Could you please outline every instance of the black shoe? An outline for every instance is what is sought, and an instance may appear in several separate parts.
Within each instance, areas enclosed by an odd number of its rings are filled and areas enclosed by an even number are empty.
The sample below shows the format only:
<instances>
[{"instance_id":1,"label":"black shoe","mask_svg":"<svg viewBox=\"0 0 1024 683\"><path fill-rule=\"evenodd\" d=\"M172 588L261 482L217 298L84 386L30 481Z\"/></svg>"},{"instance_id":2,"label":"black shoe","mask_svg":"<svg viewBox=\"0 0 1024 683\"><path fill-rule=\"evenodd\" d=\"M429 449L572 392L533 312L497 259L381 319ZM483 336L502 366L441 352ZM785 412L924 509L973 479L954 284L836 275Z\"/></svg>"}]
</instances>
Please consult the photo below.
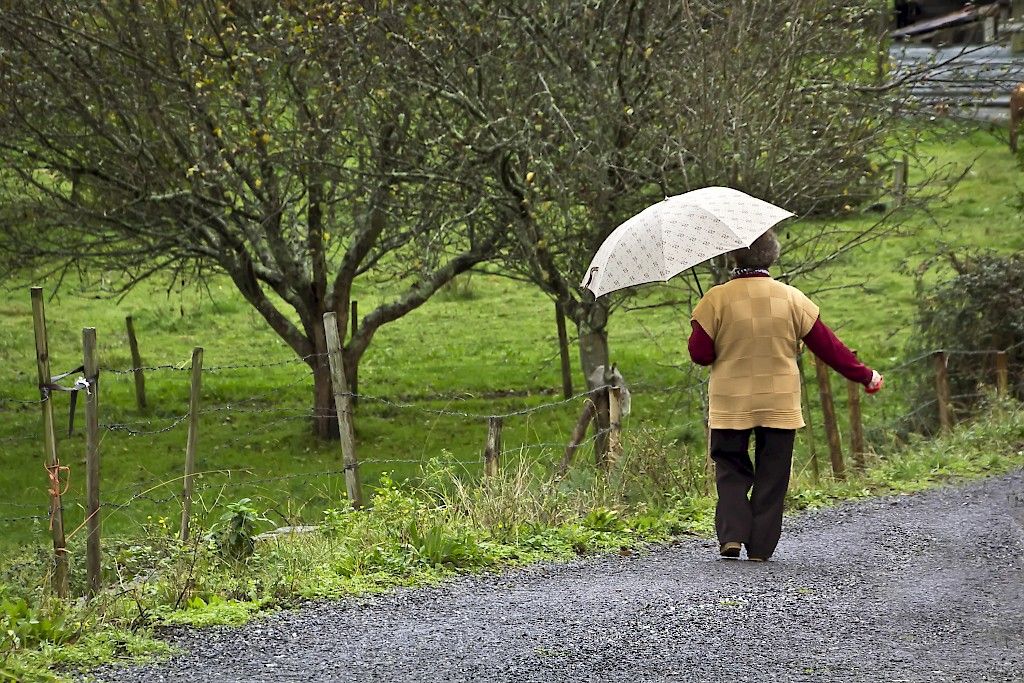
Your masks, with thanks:
<instances>
[{"instance_id":1,"label":"black shoe","mask_svg":"<svg viewBox=\"0 0 1024 683\"><path fill-rule=\"evenodd\" d=\"M741 549L741 543L737 542L727 542L720 545L720 555L724 558L736 559L739 558Z\"/></svg>"}]
</instances>

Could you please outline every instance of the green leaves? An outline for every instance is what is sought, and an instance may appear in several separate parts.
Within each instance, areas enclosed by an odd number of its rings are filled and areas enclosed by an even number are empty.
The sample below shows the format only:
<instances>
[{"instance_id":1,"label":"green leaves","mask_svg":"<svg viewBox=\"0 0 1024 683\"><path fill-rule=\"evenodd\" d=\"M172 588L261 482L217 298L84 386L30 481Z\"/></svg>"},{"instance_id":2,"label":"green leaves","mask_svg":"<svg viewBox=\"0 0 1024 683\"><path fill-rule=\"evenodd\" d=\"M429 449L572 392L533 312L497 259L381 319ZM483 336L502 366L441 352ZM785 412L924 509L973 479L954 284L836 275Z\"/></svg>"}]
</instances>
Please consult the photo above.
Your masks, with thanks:
<instances>
[{"instance_id":1,"label":"green leaves","mask_svg":"<svg viewBox=\"0 0 1024 683\"><path fill-rule=\"evenodd\" d=\"M23 597L9 597L0 602L0 653L36 647L43 643L60 644L75 638L78 632L78 625L69 620L62 604L54 602L48 607L31 604Z\"/></svg>"},{"instance_id":2,"label":"green leaves","mask_svg":"<svg viewBox=\"0 0 1024 683\"><path fill-rule=\"evenodd\" d=\"M254 554L257 523L269 521L251 506L251 499L244 498L227 506L227 510L221 517L219 523L210 531L210 538L222 557L233 562L245 562Z\"/></svg>"}]
</instances>

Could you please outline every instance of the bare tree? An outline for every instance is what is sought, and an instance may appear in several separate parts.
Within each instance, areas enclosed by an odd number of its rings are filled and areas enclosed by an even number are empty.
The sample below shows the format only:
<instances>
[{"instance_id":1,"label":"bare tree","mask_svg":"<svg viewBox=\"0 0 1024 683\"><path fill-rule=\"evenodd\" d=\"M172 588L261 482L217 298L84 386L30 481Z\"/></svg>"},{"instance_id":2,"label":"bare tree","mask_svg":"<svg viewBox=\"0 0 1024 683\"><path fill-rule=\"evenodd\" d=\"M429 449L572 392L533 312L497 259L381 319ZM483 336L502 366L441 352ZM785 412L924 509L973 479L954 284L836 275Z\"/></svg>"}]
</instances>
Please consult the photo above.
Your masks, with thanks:
<instances>
[{"instance_id":1,"label":"bare tree","mask_svg":"<svg viewBox=\"0 0 1024 683\"><path fill-rule=\"evenodd\" d=\"M608 366L607 326L611 312L631 295L630 291L595 299L578 287L591 257L610 232L629 215L662 197L709 185L731 185L810 217L843 213L878 196L885 169L879 162L914 143L913 129L902 116L907 108L906 76L892 78L879 57L881 4L816 0L731 2L724 0L529 0L507 4L457 0L409 47L418 57L414 65L424 86L464 115L451 120L449 136L472 149L482 173L494 179L489 191L495 217L507 223L515 240L509 266L557 300L579 329L581 364L588 378L598 365ZM794 224L789 274L803 274L892 230L893 223L884 218L863 231L825 236L821 225ZM715 280L723 277L723 263L711 264Z\"/></svg>"},{"instance_id":2,"label":"bare tree","mask_svg":"<svg viewBox=\"0 0 1024 683\"><path fill-rule=\"evenodd\" d=\"M0 178L10 199L0 211L0 246L20 264L44 265L59 275L86 269L122 273L121 292L156 274L187 280L224 272L246 300L314 371L315 432L324 437L335 431L322 314L334 310L344 340L353 286L360 277L380 285L382 294L397 292L363 317L357 333L345 341L344 358L351 377L377 329L421 305L447 281L493 254L499 222L488 216L462 150L447 141L437 106L392 68L409 48L381 33L378 24L400 25L394 9L372 3L250 0L54 1L11 0L0 7Z\"/></svg>"}]
</instances>

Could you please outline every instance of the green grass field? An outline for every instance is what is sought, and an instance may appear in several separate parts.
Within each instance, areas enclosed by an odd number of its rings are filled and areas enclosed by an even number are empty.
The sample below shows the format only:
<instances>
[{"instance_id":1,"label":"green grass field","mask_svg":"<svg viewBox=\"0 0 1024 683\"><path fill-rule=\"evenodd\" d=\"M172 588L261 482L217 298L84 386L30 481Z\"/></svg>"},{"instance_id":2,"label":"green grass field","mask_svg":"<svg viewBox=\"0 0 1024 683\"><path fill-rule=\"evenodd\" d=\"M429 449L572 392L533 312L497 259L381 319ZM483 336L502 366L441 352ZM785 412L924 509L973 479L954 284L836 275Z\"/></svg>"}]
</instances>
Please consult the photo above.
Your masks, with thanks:
<instances>
[{"instance_id":1,"label":"green grass field","mask_svg":"<svg viewBox=\"0 0 1024 683\"><path fill-rule=\"evenodd\" d=\"M199 520L202 525L226 503L248 496L278 524L318 518L325 508L340 506L345 490L338 444L318 442L310 436L311 383L307 369L225 282L214 281L208 291L169 292L152 282L118 302L66 289L47 303L52 370L59 373L81 364L81 328L97 327L101 367L101 422L146 433L135 435L117 427L104 430L101 448L105 536L126 536L148 527L177 526L185 444L189 356L194 345L205 349L205 373L198 459ZM434 456L459 461L473 477L479 472L487 417L561 401L553 304L533 287L493 276L476 274L376 335L360 369L360 394L368 396L357 408L357 437L364 481L372 485L385 470L415 479L422 463ZM868 363L884 371L903 361L916 307L911 269L940 245L980 246L1015 252L1024 248L1024 235L1016 206L1019 168L1010 153L990 134L950 132L945 143L929 145L911 175L941 164L971 169L946 202L905 222L903 234L843 258L819 286L823 317ZM689 363L685 350L691 300L672 306L617 311L610 327L611 352L633 388L633 413L626 424L626 440L640 429L653 429L675 448L703 448L699 393L694 386L704 375ZM38 405L0 401L0 523L6 543L47 544L46 486ZM30 302L27 287L4 292L0 313L0 398L37 399ZM557 460L581 406L574 402L506 419L504 439L508 457L549 462ZM68 397L56 396L61 462L71 468L64 510L73 546L81 545L84 496L84 414L80 404L75 435L66 435ZM131 375L114 373L131 365L123 320L133 315L146 366L176 366L146 373L149 412L135 410ZM878 426L905 409L907 387L893 374L884 395L866 402L866 423ZM681 290L651 286L643 295L642 305L673 300ZM371 310L382 298L381 291L356 291L362 312ZM852 231L875 220L873 216L853 214L842 223ZM801 436L797 472L807 473L807 434ZM835 381L841 412L846 391ZM54 283L37 282L50 293ZM584 384L576 370L576 390Z\"/></svg>"}]
</instances>

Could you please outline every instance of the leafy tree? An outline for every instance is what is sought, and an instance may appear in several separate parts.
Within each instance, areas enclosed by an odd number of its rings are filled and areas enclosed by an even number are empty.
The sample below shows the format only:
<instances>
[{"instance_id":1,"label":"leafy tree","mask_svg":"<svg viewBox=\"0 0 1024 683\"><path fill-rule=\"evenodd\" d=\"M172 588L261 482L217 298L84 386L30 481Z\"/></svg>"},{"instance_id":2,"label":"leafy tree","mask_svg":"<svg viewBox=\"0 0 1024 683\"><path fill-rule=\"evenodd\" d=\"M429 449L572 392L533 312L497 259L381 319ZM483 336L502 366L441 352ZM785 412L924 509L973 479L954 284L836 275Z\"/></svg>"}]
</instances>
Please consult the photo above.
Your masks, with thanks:
<instances>
[{"instance_id":1,"label":"leafy tree","mask_svg":"<svg viewBox=\"0 0 1024 683\"><path fill-rule=\"evenodd\" d=\"M376 29L383 22L401 26L401 17L384 3L246 0L134 0L33 2L13 0L0 7L0 177L11 198L0 214L0 246L21 265L44 265L61 275L86 268L124 274L119 292L157 274L185 281L225 273L245 299L313 370L317 434L335 432L322 314L336 310L343 340L353 287L361 277L391 297L363 317L357 334L345 340L344 357L351 380L376 330L419 306L448 281L490 256L496 244L495 222L480 205L479 185L470 182L464 150L448 143L442 111L425 100L424 91L392 69L407 47Z\"/></svg>"}]
</instances>

